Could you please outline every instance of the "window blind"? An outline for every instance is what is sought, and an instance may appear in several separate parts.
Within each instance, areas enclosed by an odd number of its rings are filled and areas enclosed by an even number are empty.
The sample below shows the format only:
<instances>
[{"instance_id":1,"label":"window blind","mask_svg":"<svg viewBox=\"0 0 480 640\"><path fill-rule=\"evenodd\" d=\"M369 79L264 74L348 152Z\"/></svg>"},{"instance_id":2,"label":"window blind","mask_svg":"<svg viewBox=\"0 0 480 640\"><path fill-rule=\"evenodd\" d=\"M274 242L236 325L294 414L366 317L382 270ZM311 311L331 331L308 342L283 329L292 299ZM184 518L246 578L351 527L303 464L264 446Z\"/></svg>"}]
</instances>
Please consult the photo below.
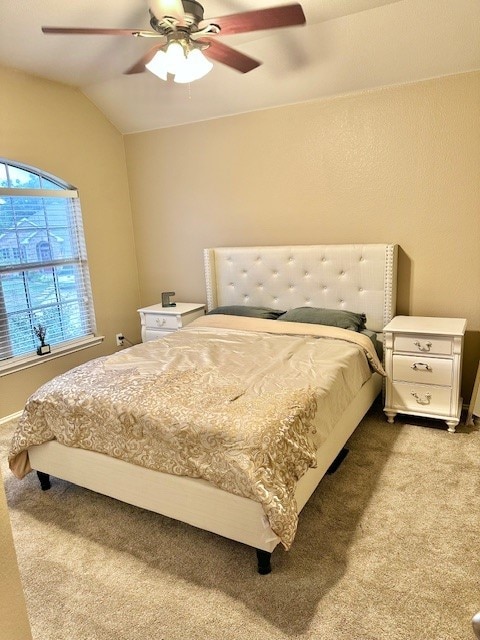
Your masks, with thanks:
<instances>
[{"instance_id":1,"label":"window blind","mask_svg":"<svg viewBox=\"0 0 480 640\"><path fill-rule=\"evenodd\" d=\"M8 175L9 166L5 165L7 179L0 182L9 186L0 186L0 361L10 358L35 352L40 343L34 330L41 324L46 330L45 343L54 345L94 335L96 328L79 197L76 190L62 187L48 178L28 172L30 186L34 177L39 179L39 188L12 187Z\"/></svg>"}]
</instances>

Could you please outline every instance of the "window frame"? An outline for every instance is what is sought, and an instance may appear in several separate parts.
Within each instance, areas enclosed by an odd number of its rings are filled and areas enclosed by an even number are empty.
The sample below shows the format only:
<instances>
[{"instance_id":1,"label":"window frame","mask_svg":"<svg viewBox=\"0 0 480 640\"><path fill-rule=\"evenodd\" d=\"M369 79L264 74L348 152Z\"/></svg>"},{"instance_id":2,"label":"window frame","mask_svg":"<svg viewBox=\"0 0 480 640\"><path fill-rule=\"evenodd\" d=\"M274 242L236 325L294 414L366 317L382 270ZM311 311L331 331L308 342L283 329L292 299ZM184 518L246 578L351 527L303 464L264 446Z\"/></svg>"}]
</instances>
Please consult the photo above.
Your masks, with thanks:
<instances>
[{"instance_id":1,"label":"window frame","mask_svg":"<svg viewBox=\"0 0 480 640\"><path fill-rule=\"evenodd\" d=\"M46 262L42 260L28 262L28 258L18 261L10 247L4 247L8 252L7 264L0 264L0 274L21 273L23 278L39 269L52 270L52 278L56 279L57 269L63 266L74 265L80 279L75 283L76 300L83 298L79 311L81 321L86 320L86 332L71 339L56 339L52 345L50 353L39 356L36 351L28 351L15 355L9 355L11 335L8 318L12 312L5 309L3 291L0 286L0 311L3 311L0 318L0 335L4 336L0 345L3 355L0 361L0 376L18 371L100 343L105 338L96 334L96 323L93 297L91 289L79 194L77 189L58 178L37 168L4 158L0 158L0 168L5 168L4 177L10 186L9 168L18 169L27 172L30 176L37 177L40 187L52 185L51 189L46 188L0 187L0 198L5 197L68 199L72 208L69 216L67 229L73 238L75 249L73 256L61 257L51 255L50 260ZM26 291L27 304L23 312L29 314L32 334L35 320L34 315L42 306L31 302ZM55 286L55 297L52 309L63 307L59 291ZM12 228L17 235L18 231L16 223ZM17 247L17 254L22 252L23 247ZM36 248L39 252L40 241ZM64 333L60 338L66 338Z\"/></svg>"}]
</instances>

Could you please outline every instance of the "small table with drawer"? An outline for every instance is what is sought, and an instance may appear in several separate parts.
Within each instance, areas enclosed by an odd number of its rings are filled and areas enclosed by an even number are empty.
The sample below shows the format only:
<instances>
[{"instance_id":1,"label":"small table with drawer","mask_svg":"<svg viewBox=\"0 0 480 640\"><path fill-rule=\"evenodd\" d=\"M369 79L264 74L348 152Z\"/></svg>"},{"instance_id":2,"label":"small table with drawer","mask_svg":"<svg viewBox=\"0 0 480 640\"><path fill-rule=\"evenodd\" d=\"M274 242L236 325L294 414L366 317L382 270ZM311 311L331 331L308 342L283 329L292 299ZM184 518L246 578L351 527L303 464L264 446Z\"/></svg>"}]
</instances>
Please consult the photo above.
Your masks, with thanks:
<instances>
[{"instance_id":1,"label":"small table with drawer","mask_svg":"<svg viewBox=\"0 0 480 640\"><path fill-rule=\"evenodd\" d=\"M195 319L205 314L205 305L196 303L184 303L178 302L175 306L167 307L163 307L161 303L138 309L141 321L141 331L142 341L145 342L163 337L187 325Z\"/></svg>"},{"instance_id":2,"label":"small table with drawer","mask_svg":"<svg viewBox=\"0 0 480 640\"><path fill-rule=\"evenodd\" d=\"M466 326L466 320L461 318L447 318L404 316L396 316L384 329L385 370L387 375L384 411L390 424L398 413L440 419L446 422L449 432L454 432L460 420L462 405L460 392L464 337Z\"/></svg>"}]
</instances>

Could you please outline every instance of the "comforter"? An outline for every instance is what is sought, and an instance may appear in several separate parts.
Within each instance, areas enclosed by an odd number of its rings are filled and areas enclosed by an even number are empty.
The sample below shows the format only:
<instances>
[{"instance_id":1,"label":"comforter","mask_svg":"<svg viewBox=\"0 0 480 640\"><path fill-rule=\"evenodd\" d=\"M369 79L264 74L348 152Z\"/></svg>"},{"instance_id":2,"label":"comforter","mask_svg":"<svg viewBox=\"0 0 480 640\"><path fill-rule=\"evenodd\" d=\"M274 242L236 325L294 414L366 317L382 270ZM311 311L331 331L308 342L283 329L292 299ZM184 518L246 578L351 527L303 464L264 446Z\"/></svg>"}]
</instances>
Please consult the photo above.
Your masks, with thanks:
<instances>
[{"instance_id":1,"label":"comforter","mask_svg":"<svg viewBox=\"0 0 480 640\"><path fill-rule=\"evenodd\" d=\"M204 479L222 489L260 502L272 528L287 550L292 543L297 525L297 509L294 496L296 482L316 461L316 449L334 426L336 420L373 371L384 372L369 338L347 330L251 318L215 315L203 317L165 338L136 346L113 355L92 360L48 382L29 398L12 441L9 457L10 468L19 479L29 472L28 448L54 439L67 446L92 450L161 472Z\"/></svg>"}]
</instances>

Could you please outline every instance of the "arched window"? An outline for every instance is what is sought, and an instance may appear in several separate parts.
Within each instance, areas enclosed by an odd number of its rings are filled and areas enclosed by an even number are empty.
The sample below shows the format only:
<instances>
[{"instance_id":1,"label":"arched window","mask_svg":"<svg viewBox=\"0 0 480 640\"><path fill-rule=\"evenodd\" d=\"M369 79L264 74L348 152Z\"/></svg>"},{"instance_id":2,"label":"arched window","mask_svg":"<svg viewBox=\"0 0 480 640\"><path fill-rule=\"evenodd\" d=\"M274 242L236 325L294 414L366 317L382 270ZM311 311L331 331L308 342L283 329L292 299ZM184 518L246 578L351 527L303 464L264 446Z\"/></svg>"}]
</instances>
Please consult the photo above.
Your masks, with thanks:
<instances>
[{"instance_id":1,"label":"arched window","mask_svg":"<svg viewBox=\"0 0 480 640\"><path fill-rule=\"evenodd\" d=\"M77 341L95 335L95 323L79 197L76 189L60 180L37 169L0 159L0 367L9 359L36 353L39 342L34 331L40 324L47 329L45 342L53 346Z\"/></svg>"}]
</instances>

